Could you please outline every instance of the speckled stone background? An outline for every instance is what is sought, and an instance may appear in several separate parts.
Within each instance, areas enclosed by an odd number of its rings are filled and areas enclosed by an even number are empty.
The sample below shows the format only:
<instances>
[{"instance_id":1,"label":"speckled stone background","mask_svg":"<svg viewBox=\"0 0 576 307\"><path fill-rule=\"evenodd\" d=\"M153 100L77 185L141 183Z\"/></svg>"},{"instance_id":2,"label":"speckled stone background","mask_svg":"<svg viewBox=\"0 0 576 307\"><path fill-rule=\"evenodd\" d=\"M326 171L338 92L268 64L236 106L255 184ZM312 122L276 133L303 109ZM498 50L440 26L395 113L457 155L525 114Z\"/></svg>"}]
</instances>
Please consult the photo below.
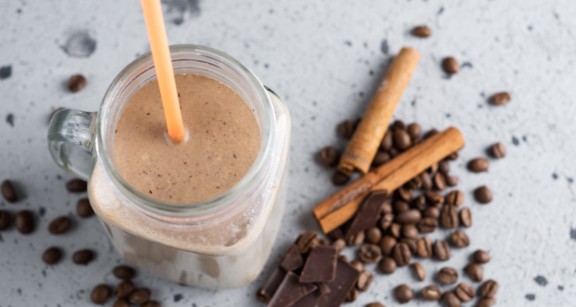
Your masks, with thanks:
<instances>
[{"instance_id":1,"label":"speckled stone background","mask_svg":"<svg viewBox=\"0 0 576 307\"><path fill-rule=\"evenodd\" d=\"M165 1L170 42L203 44L227 51L246 65L285 99L293 118L289 197L281 232L264 274L277 264L280 254L302 229L318 229L309 211L314 204L335 190L329 182L330 173L315 163L312 156L323 145L339 143L333 127L341 120L359 117L390 58L405 44L419 48L423 57L395 117L421 123L426 128L456 126L464 132L467 143L452 171L459 176L475 219L473 228L468 231L473 244L465 251L456 251L448 264L461 268L474 248L488 248L494 260L485 266L485 277L497 279L502 287L497 299L500 306L576 306L576 260L575 151L576 43L576 2L568 0L464 1L238 1ZM13 230L0 233L0 306L89 306L89 289L102 281L114 283L109 270L120 261L95 218L77 223L73 232L59 237L49 236L45 230L50 219L62 214L73 214L77 195L69 195L63 187L69 176L53 164L46 148L47 117L56 106L95 111L108 84L123 67L148 48L138 1L13 0L0 2L0 179L13 178L25 192L26 198L15 206L0 201L0 208L14 212L27 207L39 214L38 231L26 237ZM167 306L256 306L254 294L264 277L244 289L209 291L181 286L140 273L138 283L152 287L153 295ZM425 282L413 282L406 268L389 277L377 273L373 286L356 301L356 307L377 299L392 307L391 287L406 281L418 289L431 282L432 272L448 263L425 261L429 276ZM483 154L486 147L497 140L508 146L509 156L492 163L489 173L471 174L465 170L465 161ZM96 261L85 267L78 267L69 260L72 250L90 246L100 250ZM62 246L67 252L66 259L58 266L46 267L40 259L41 252L49 245ZM496 200L486 207L473 202L470 191L483 183L493 188ZM458 75L447 79L439 68L440 59L451 54L465 64ZM67 93L62 84L73 73L84 73L90 82L85 90L76 94ZM490 94L503 90L511 91L514 100L506 107L491 107L485 101ZM434 31L432 38L420 41L407 33L416 24L428 24Z\"/></svg>"}]
</instances>

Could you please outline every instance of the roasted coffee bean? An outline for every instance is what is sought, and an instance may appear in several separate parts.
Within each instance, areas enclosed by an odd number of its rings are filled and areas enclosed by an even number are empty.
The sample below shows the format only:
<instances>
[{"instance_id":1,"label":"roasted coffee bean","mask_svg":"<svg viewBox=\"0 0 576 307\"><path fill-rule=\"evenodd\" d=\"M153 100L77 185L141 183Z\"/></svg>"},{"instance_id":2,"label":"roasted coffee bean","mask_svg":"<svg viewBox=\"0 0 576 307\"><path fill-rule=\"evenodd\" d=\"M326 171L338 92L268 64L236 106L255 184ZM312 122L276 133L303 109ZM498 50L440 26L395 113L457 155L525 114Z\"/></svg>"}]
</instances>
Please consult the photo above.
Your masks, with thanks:
<instances>
[{"instance_id":1,"label":"roasted coffee bean","mask_svg":"<svg viewBox=\"0 0 576 307\"><path fill-rule=\"evenodd\" d=\"M440 191L442 191L446 189L447 185L445 179L445 175L439 172L433 176L433 180L435 188Z\"/></svg>"},{"instance_id":2,"label":"roasted coffee bean","mask_svg":"<svg viewBox=\"0 0 576 307\"><path fill-rule=\"evenodd\" d=\"M59 263L62 257L62 251L60 248L56 247L48 247L50 248L46 249L42 255L42 259L45 263L49 265L53 265Z\"/></svg>"},{"instance_id":3,"label":"roasted coffee bean","mask_svg":"<svg viewBox=\"0 0 576 307\"><path fill-rule=\"evenodd\" d=\"M437 301L441 298L442 294L442 293L439 287L435 285L431 285L424 287L420 292L420 296L423 300L428 301Z\"/></svg>"},{"instance_id":4,"label":"roasted coffee bean","mask_svg":"<svg viewBox=\"0 0 576 307\"><path fill-rule=\"evenodd\" d=\"M397 243L397 239L394 237L389 235L385 235L381 240L379 244L383 255L387 256L391 256L394 247Z\"/></svg>"},{"instance_id":5,"label":"roasted coffee bean","mask_svg":"<svg viewBox=\"0 0 576 307\"><path fill-rule=\"evenodd\" d=\"M149 289L145 288L138 288L140 289L135 289L129 297L128 301L133 304L143 304L149 301L151 293Z\"/></svg>"},{"instance_id":6,"label":"roasted coffee bean","mask_svg":"<svg viewBox=\"0 0 576 307\"><path fill-rule=\"evenodd\" d=\"M1 185L1 191L3 196L6 201L10 203L14 203L18 201L18 196L15 188L10 180L4 180Z\"/></svg>"},{"instance_id":7,"label":"roasted coffee bean","mask_svg":"<svg viewBox=\"0 0 576 307\"><path fill-rule=\"evenodd\" d=\"M66 188L69 192L74 193L79 193L86 192L87 188L87 182L81 179L72 179L66 183Z\"/></svg>"},{"instance_id":8,"label":"roasted coffee bean","mask_svg":"<svg viewBox=\"0 0 576 307\"><path fill-rule=\"evenodd\" d=\"M0 210L0 231L7 230L12 224L12 216L10 213L10 212L4 210Z\"/></svg>"},{"instance_id":9,"label":"roasted coffee bean","mask_svg":"<svg viewBox=\"0 0 576 307\"><path fill-rule=\"evenodd\" d=\"M360 232L350 236L347 241L348 246L358 246L364 242L365 238L365 233L364 231L360 231Z\"/></svg>"},{"instance_id":10,"label":"roasted coffee bean","mask_svg":"<svg viewBox=\"0 0 576 307\"><path fill-rule=\"evenodd\" d=\"M141 307L161 307L161 305L158 301L152 300L150 301L149 301L141 305Z\"/></svg>"},{"instance_id":11,"label":"roasted coffee bean","mask_svg":"<svg viewBox=\"0 0 576 307\"><path fill-rule=\"evenodd\" d=\"M406 202L410 202L412 199L413 195L413 191L411 189L407 189L402 187L396 190L396 195L402 200Z\"/></svg>"},{"instance_id":12,"label":"roasted coffee bean","mask_svg":"<svg viewBox=\"0 0 576 307\"><path fill-rule=\"evenodd\" d=\"M434 128L432 129L431 129L425 133L424 138L424 139L429 138L439 133L440 132L436 129Z\"/></svg>"},{"instance_id":13,"label":"roasted coffee bean","mask_svg":"<svg viewBox=\"0 0 576 307\"><path fill-rule=\"evenodd\" d=\"M485 158L479 157L480 158L475 158L468 162L467 166L469 171L476 173L485 172L487 172L489 168L489 160Z\"/></svg>"},{"instance_id":14,"label":"roasted coffee bean","mask_svg":"<svg viewBox=\"0 0 576 307\"><path fill-rule=\"evenodd\" d=\"M457 282L458 278L458 272L453 268L449 267L445 267L438 271L436 275L436 279L440 284L445 285L451 285Z\"/></svg>"},{"instance_id":15,"label":"roasted coffee bean","mask_svg":"<svg viewBox=\"0 0 576 307\"><path fill-rule=\"evenodd\" d=\"M412 254L414 255L416 251L416 246L417 238L408 238L402 237L404 238L400 238L398 242L404 243L407 244Z\"/></svg>"},{"instance_id":16,"label":"roasted coffee bean","mask_svg":"<svg viewBox=\"0 0 576 307\"><path fill-rule=\"evenodd\" d=\"M415 27L411 30L411 34L416 37L423 38L427 38L431 36L432 32L430 28L428 26L424 25L420 25Z\"/></svg>"},{"instance_id":17,"label":"roasted coffee bean","mask_svg":"<svg viewBox=\"0 0 576 307\"><path fill-rule=\"evenodd\" d=\"M366 231L366 236L365 240L369 243L376 244L378 244L382 238L382 231L377 227L372 227Z\"/></svg>"},{"instance_id":18,"label":"roasted coffee bean","mask_svg":"<svg viewBox=\"0 0 576 307\"><path fill-rule=\"evenodd\" d=\"M329 167L335 166L338 162L339 158L339 154L334 146L326 146L319 151L318 156L318 162L324 166Z\"/></svg>"},{"instance_id":19,"label":"roasted coffee bean","mask_svg":"<svg viewBox=\"0 0 576 307\"><path fill-rule=\"evenodd\" d=\"M375 263L379 261L381 259L382 255L381 250L379 246L374 244L366 244L362 245L359 251L359 259L365 263Z\"/></svg>"},{"instance_id":20,"label":"roasted coffee bean","mask_svg":"<svg viewBox=\"0 0 576 307\"><path fill-rule=\"evenodd\" d=\"M359 261L358 259L351 262L350 263L351 266L355 268L358 272L363 272L365 269L364 263L360 260Z\"/></svg>"},{"instance_id":21,"label":"roasted coffee bean","mask_svg":"<svg viewBox=\"0 0 576 307\"><path fill-rule=\"evenodd\" d=\"M332 183L337 186L341 186L346 184L350 180L350 176L340 171L335 171L332 177Z\"/></svg>"},{"instance_id":22,"label":"roasted coffee bean","mask_svg":"<svg viewBox=\"0 0 576 307\"><path fill-rule=\"evenodd\" d=\"M425 196L424 195L420 195L413 199L412 203L411 201L411 206L416 209L420 211L424 211L428 207Z\"/></svg>"},{"instance_id":23,"label":"roasted coffee bean","mask_svg":"<svg viewBox=\"0 0 576 307\"><path fill-rule=\"evenodd\" d=\"M447 205L445 206L444 206L441 212L440 219L440 225L444 228L448 229L452 229L457 228L459 224L458 211L456 207L452 205Z\"/></svg>"},{"instance_id":24,"label":"roasted coffee bean","mask_svg":"<svg viewBox=\"0 0 576 307\"><path fill-rule=\"evenodd\" d=\"M491 103L496 106L500 106L508 104L511 100L511 94L507 92L500 92L493 95L489 98L490 103Z\"/></svg>"},{"instance_id":25,"label":"roasted coffee bean","mask_svg":"<svg viewBox=\"0 0 576 307\"><path fill-rule=\"evenodd\" d=\"M387 201L384 201L382 205L382 214L393 213L393 207L391 203Z\"/></svg>"},{"instance_id":26,"label":"roasted coffee bean","mask_svg":"<svg viewBox=\"0 0 576 307\"><path fill-rule=\"evenodd\" d=\"M495 299L493 298L482 298L477 302L476 307L489 307L494 305L495 303Z\"/></svg>"},{"instance_id":27,"label":"roasted coffee bean","mask_svg":"<svg viewBox=\"0 0 576 307\"><path fill-rule=\"evenodd\" d=\"M406 128L406 124L401 120L395 120L391 125L391 130L399 130L397 129L405 130Z\"/></svg>"},{"instance_id":28,"label":"roasted coffee bean","mask_svg":"<svg viewBox=\"0 0 576 307\"><path fill-rule=\"evenodd\" d=\"M410 209L412 210L407 210L395 216L395 222L401 224L401 225L410 224L416 224L421 218L421 212L415 209Z\"/></svg>"},{"instance_id":29,"label":"roasted coffee bean","mask_svg":"<svg viewBox=\"0 0 576 307\"><path fill-rule=\"evenodd\" d=\"M83 198L77 201L76 210L78 216L84 218L86 218L94 215L94 212L92 208L88 198Z\"/></svg>"},{"instance_id":30,"label":"roasted coffee bean","mask_svg":"<svg viewBox=\"0 0 576 307\"><path fill-rule=\"evenodd\" d=\"M418 226L418 230L422 233L429 233L434 232L437 226L437 219L432 217L424 217L424 218L420 220L417 226Z\"/></svg>"},{"instance_id":31,"label":"roasted coffee bean","mask_svg":"<svg viewBox=\"0 0 576 307\"><path fill-rule=\"evenodd\" d=\"M409 247L406 243L399 243L397 244L396 244L393 250L393 257L395 261L398 266L404 266L409 264L411 260L412 256L412 254Z\"/></svg>"},{"instance_id":32,"label":"roasted coffee bean","mask_svg":"<svg viewBox=\"0 0 576 307\"><path fill-rule=\"evenodd\" d=\"M124 299L118 299L113 303L112 307L130 307L130 304Z\"/></svg>"},{"instance_id":33,"label":"roasted coffee bean","mask_svg":"<svg viewBox=\"0 0 576 307\"><path fill-rule=\"evenodd\" d=\"M438 171L443 174L446 175L449 173L450 169L450 164L449 160L442 160L438 165Z\"/></svg>"},{"instance_id":34,"label":"roasted coffee bean","mask_svg":"<svg viewBox=\"0 0 576 307\"><path fill-rule=\"evenodd\" d=\"M425 269L424 268L422 264L418 262L416 262L411 265L411 270L412 268L413 275L418 281L422 281L425 279L426 275Z\"/></svg>"},{"instance_id":35,"label":"roasted coffee bean","mask_svg":"<svg viewBox=\"0 0 576 307\"><path fill-rule=\"evenodd\" d=\"M389 153L381 151L378 151L375 156L372 162L372 165L375 167L382 165L391 160L391 157Z\"/></svg>"},{"instance_id":36,"label":"roasted coffee bean","mask_svg":"<svg viewBox=\"0 0 576 307\"><path fill-rule=\"evenodd\" d=\"M464 272L467 274L470 279L476 282L478 282L482 281L483 277L483 268L478 264L474 262L471 262L473 263L469 263L464 269Z\"/></svg>"},{"instance_id":37,"label":"roasted coffee bean","mask_svg":"<svg viewBox=\"0 0 576 307\"><path fill-rule=\"evenodd\" d=\"M341 122L337 127L337 132L340 137L344 139L350 139L353 135L355 130L355 126L353 122L348 120Z\"/></svg>"},{"instance_id":38,"label":"roasted coffee bean","mask_svg":"<svg viewBox=\"0 0 576 307\"><path fill-rule=\"evenodd\" d=\"M429 190L433 188L433 184L431 176L426 172L424 172L419 175L422 185L422 188L425 190Z\"/></svg>"},{"instance_id":39,"label":"roasted coffee bean","mask_svg":"<svg viewBox=\"0 0 576 307\"><path fill-rule=\"evenodd\" d=\"M462 283L458 284L454 291L454 293L458 298L459 300L463 302L467 302L471 301L474 297L474 289L467 283Z\"/></svg>"},{"instance_id":40,"label":"roasted coffee bean","mask_svg":"<svg viewBox=\"0 0 576 307\"><path fill-rule=\"evenodd\" d=\"M398 215L402 213L410 210L410 206L406 201L400 200L396 200L393 204L394 212Z\"/></svg>"},{"instance_id":41,"label":"roasted coffee bean","mask_svg":"<svg viewBox=\"0 0 576 307\"><path fill-rule=\"evenodd\" d=\"M86 265L92 261L94 260L95 256L94 252L92 250L86 249L82 249L84 250L79 250L74 253L72 258L73 262L79 265Z\"/></svg>"},{"instance_id":42,"label":"roasted coffee bean","mask_svg":"<svg viewBox=\"0 0 576 307\"><path fill-rule=\"evenodd\" d=\"M446 183L449 187L453 187L458 185L459 181L459 178L456 176L446 176Z\"/></svg>"},{"instance_id":43,"label":"roasted coffee bean","mask_svg":"<svg viewBox=\"0 0 576 307\"><path fill-rule=\"evenodd\" d=\"M369 270L365 270L360 273L356 286L358 290L362 292L364 292L368 289L371 284L373 279L373 275L371 271Z\"/></svg>"},{"instance_id":44,"label":"roasted coffee bean","mask_svg":"<svg viewBox=\"0 0 576 307\"><path fill-rule=\"evenodd\" d=\"M452 191L446 195L445 200L446 204L451 205L455 205L453 206L460 207L464 202L464 194L462 191L456 190Z\"/></svg>"},{"instance_id":45,"label":"roasted coffee bean","mask_svg":"<svg viewBox=\"0 0 576 307\"><path fill-rule=\"evenodd\" d=\"M487 204L491 202L493 198L493 196L491 190L486 186L480 186L474 190L474 197L478 203L483 204Z\"/></svg>"},{"instance_id":46,"label":"roasted coffee bean","mask_svg":"<svg viewBox=\"0 0 576 307\"><path fill-rule=\"evenodd\" d=\"M427 237L422 237L416 241L416 253L419 257L424 258L429 258L431 257L433 253L431 240Z\"/></svg>"},{"instance_id":47,"label":"roasted coffee bean","mask_svg":"<svg viewBox=\"0 0 576 307\"><path fill-rule=\"evenodd\" d=\"M474 262L481 264L484 264L489 262L490 260L490 255L486 251L479 249L474 252L472 256Z\"/></svg>"},{"instance_id":48,"label":"roasted coffee bean","mask_svg":"<svg viewBox=\"0 0 576 307\"><path fill-rule=\"evenodd\" d=\"M393 142L394 146L400 150L405 150L411 146L412 145L410 135L403 129L397 129L393 131Z\"/></svg>"},{"instance_id":49,"label":"roasted coffee bean","mask_svg":"<svg viewBox=\"0 0 576 307\"><path fill-rule=\"evenodd\" d=\"M422 132L421 127L418 123L411 123L411 124L407 126L406 130L410 137L412 142L413 143L418 140L420 139L421 135Z\"/></svg>"},{"instance_id":50,"label":"roasted coffee bean","mask_svg":"<svg viewBox=\"0 0 576 307\"><path fill-rule=\"evenodd\" d=\"M470 208L465 207L467 208L462 208L459 213L460 220L460 224L465 227L471 227L472 225L472 214Z\"/></svg>"},{"instance_id":51,"label":"roasted coffee bean","mask_svg":"<svg viewBox=\"0 0 576 307\"><path fill-rule=\"evenodd\" d=\"M461 305L461 303L455 293L451 292L447 292L443 294L442 299L444 306L449 307L460 307Z\"/></svg>"},{"instance_id":52,"label":"roasted coffee bean","mask_svg":"<svg viewBox=\"0 0 576 307\"><path fill-rule=\"evenodd\" d=\"M382 140L380 147L383 151L388 151L392 149L393 147L393 142L392 133L389 129L389 131L387 131Z\"/></svg>"},{"instance_id":53,"label":"roasted coffee bean","mask_svg":"<svg viewBox=\"0 0 576 307\"><path fill-rule=\"evenodd\" d=\"M423 216L426 218L426 217L430 218L437 219L440 217L440 210L436 207L429 207L424 210Z\"/></svg>"},{"instance_id":54,"label":"roasted coffee bean","mask_svg":"<svg viewBox=\"0 0 576 307\"><path fill-rule=\"evenodd\" d=\"M401 284L394 289L394 295L397 301L402 304L406 303L412 300L414 295L412 290L409 286L405 284Z\"/></svg>"},{"instance_id":55,"label":"roasted coffee bean","mask_svg":"<svg viewBox=\"0 0 576 307\"><path fill-rule=\"evenodd\" d=\"M135 288L133 283L129 280L122 280L117 286L114 290L114 295L118 298L126 298L133 292Z\"/></svg>"},{"instance_id":56,"label":"roasted coffee bean","mask_svg":"<svg viewBox=\"0 0 576 307\"><path fill-rule=\"evenodd\" d=\"M379 264L379 267L382 272L386 274L391 274L395 272L397 267L397 265L394 259L390 257L384 257Z\"/></svg>"},{"instance_id":57,"label":"roasted coffee bean","mask_svg":"<svg viewBox=\"0 0 576 307\"><path fill-rule=\"evenodd\" d=\"M135 275L136 274L135 270L131 267L126 265L119 265L115 267L114 266L113 272L112 270L114 276L119 279L124 280L128 280L132 279Z\"/></svg>"},{"instance_id":58,"label":"roasted coffee bean","mask_svg":"<svg viewBox=\"0 0 576 307\"><path fill-rule=\"evenodd\" d=\"M491 279L489 279L482 284L479 291L481 296L483 297L494 298L498 292L499 286L497 282Z\"/></svg>"},{"instance_id":59,"label":"roasted coffee bean","mask_svg":"<svg viewBox=\"0 0 576 307\"><path fill-rule=\"evenodd\" d=\"M345 302L352 302L356 301L359 295L359 291L355 288L352 288L347 294L345 298Z\"/></svg>"},{"instance_id":60,"label":"roasted coffee bean","mask_svg":"<svg viewBox=\"0 0 576 307\"><path fill-rule=\"evenodd\" d=\"M419 236L419 232L416 226L412 224L405 224L407 225L403 225L401 229L401 233L402 237L410 239L417 239Z\"/></svg>"},{"instance_id":61,"label":"roasted coffee bean","mask_svg":"<svg viewBox=\"0 0 576 307\"><path fill-rule=\"evenodd\" d=\"M392 224L389 229L390 234L395 237L400 239L402 226L396 223L392 223Z\"/></svg>"},{"instance_id":62,"label":"roasted coffee bean","mask_svg":"<svg viewBox=\"0 0 576 307\"><path fill-rule=\"evenodd\" d=\"M318 239L318 235L316 232L312 231L307 231L298 236L298 237L295 242L296 247L297 246L301 253L308 253L312 248L313 243L312 242Z\"/></svg>"},{"instance_id":63,"label":"roasted coffee bean","mask_svg":"<svg viewBox=\"0 0 576 307\"><path fill-rule=\"evenodd\" d=\"M337 239L332 243L332 247L335 248L338 253L340 253L346 246L346 241L343 239Z\"/></svg>"},{"instance_id":64,"label":"roasted coffee bean","mask_svg":"<svg viewBox=\"0 0 576 307\"><path fill-rule=\"evenodd\" d=\"M386 306L379 302L373 302L368 304L364 307L384 307Z\"/></svg>"},{"instance_id":65,"label":"roasted coffee bean","mask_svg":"<svg viewBox=\"0 0 576 307\"><path fill-rule=\"evenodd\" d=\"M55 235L62 234L68 231L69 230L72 223L70 218L66 216L61 216L56 218L50 222L48 226L48 230L51 234Z\"/></svg>"},{"instance_id":66,"label":"roasted coffee bean","mask_svg":"<svg viewBox=\"0 0 576 307\"><path fill-rule=\"evenodd\" d=\"M338 258L343 261L347 262L349 261L347 256L345 255L339 255Z\"/></svg>"},{"instance_id":67,"label":"roasted coffee bean","mask_svg":"<svg viewBox=\"0 0 576 307\"><path fill-rule=\"evenodd\" d=\"M443 240L436 240L433 245L432 247L433 251L433 253L436 259L442 261L447 261L450 257L450 247L449 247L447 242Z\"/></svg>"},{"instance_id":68,"label":"roasted coffee bean","mask_svg":"<svg viewBox=\"0 0 576 307\"><path fill-rule=\"evenodd\" d=\"M107 285L103 284L100 284L93 288L91 292L91 299L93 303L101 305L106 303L110 297L112 292L111 288Z\"/></svg>"},{"instance_id":69,"label":"roasted coffee bean","mask_svg":"<svg viewBox=\"0 0 576 307\"><path fill-rule=\"evenodd\" d=\"M444 72L450 75L451 75L455 74L459 72L460 66L457 60L453 57L447 57L442 60L442 61L441 65Z\"/></svg>"},{"instance_id":70,"label":"roasted coffee bean","mask_svg":"<svg viewBox=\"0 0 576 307\"><path fill-rule=\"evenodd\" d=\"M451 234L450 235L448 239L452 246L459 248L464 248L469 246L470 242L469 238L465 232L460 230L456 230Z\"/></svg>"},{"instance_id":71,"label":"roasted coffee bean","mask_svg":"<svg viewBox=\"0 0 576 307\"><path fill-rule=\"evenodd\" d=\"M87 84L87 80L86 79L83 75L79 74L75 74L70 77L67 82L67 87L70 92L75 93L80 91L85 88Z\"/></svg>"},{"instance_id":72,"label":"roasted coffee bean","mask_svg":"<svg viewBox=\"0 0 576 307\"><path fill-rule=\"evenodd\" d=\"M492 145L491 145L488 150L489 154L494 158L498 159L502 158L506 156L506 150L505 146L501 143L496 143Z\"/></svg>"},{"instance_id":73,"label":"roasted coffee bean","mask_svg":"<svg viewBox=\"0 0 576 307\"><path fill-rule=\"evenodd\" d=\"M32 233L35 229L35 221L34 216L32 212L28 210L23 210L18 212L15 216L15 220L14 224L18 231L22 234L28 234Z\"/></svg>"},{"instance_id":74,"label":"roasted coffee bean","mask_svg":"<svg viewBox=\"0 0 576 307\"><path fill-rule=\"evenodd\" d=\"M385 213L380 220L379 225L382 230L388 230L391 226L393 222L395 215L392 213Z\"/></svg>"},{"instance_id":75,"label":"roasted coffee bean","mask_svg":"<svg viewBox=\"0 0 576 307\"><path fill-rule=\"evenodd\" d=\"M446 159L450 160L451 161L457 160L459 156L459 153L457 152L453 152L453 153L447 156Z\"/></svg>"},{"instance_id":76,"label":"roasted coffee bean","mask_svg":"<svg viewBox=\"0 0 576 307\"><path fill-rule=\"evenodd\" d=\"M435 191L427 191L425 195L427 201L430 206L436 206L444 204L445 200L444 196L442 196L439 192Z\"/></svg>"}]
</instances>

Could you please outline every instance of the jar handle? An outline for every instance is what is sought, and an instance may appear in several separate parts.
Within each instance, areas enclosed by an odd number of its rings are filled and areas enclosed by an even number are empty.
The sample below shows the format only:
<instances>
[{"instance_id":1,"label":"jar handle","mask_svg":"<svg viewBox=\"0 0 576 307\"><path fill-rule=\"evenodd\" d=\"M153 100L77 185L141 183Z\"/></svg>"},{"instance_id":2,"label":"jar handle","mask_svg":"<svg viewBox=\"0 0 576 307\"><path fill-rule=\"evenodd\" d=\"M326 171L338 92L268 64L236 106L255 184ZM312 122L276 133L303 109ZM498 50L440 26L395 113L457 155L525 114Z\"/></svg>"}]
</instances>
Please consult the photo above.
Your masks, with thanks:
<instances>
[{"instance_id":1,"label":"jar handle","mask_svg":"<svg viewBox=\"0 0 576 307\"><path fill-rule=\"evenodd\" d=\"M61 167L85 180L89 177L95 162L93 151L95 131L96 127L97 112L90 112L68 109L63 109L56 112L52 117L48 131L48 140L49 150L55 162Z\"/></svg>"}]
</instances>

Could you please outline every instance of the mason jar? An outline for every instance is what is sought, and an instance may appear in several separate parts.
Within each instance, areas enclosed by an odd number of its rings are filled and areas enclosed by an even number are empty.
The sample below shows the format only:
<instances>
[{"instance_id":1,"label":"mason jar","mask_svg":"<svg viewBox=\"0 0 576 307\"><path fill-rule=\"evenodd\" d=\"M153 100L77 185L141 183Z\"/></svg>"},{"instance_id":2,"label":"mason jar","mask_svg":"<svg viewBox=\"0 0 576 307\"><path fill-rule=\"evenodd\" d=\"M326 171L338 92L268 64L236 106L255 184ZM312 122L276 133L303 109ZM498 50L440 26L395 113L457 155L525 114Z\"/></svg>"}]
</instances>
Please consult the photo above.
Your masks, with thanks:
<instances>
[{"instance_id":1,"label":"mason jar","mask_svg":"<svg viewBox=\"0 0 576 307\"><path fill-rule=\"evenodd\" d=\"M230 288L243 286L256 278L266 262L280 225L285 203L286 177L290 136L290 115L284 103L239 62L221 51L196 45L179 45L170 47L175 74L198 74L221 82L239 94L252 110L260 129L261 143L257 158L243 178L230 189L210 200L194 203L173 205L159 201L139 192L121 177L116 168L113 155L114 131L121 113L132 94L145 84L155 79L155 72L151 55L147 53L129 64L114 80L105 94L98 113L66 109L59 111L53 116L48 133L49 149L56 163L78 176L88 180L88 195L93 208L115 248L127 262L153 274L179 283L207 288Z\"/></svg>"}]
</instances>

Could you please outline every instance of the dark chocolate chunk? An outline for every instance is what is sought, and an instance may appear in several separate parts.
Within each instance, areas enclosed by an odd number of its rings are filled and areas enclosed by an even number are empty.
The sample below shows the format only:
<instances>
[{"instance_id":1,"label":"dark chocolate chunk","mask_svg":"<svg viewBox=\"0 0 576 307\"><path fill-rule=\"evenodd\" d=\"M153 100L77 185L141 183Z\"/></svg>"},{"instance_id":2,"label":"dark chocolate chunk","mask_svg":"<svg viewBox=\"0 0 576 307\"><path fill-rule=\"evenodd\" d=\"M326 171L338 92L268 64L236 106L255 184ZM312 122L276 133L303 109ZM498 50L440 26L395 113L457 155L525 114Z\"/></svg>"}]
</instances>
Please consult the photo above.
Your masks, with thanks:
<instances>
[{"instance_id":1,"label":"dark chocolate chunk","mask_svg":"<svg viewBox=\"0 0 576 307\"><path fill-rule=\"evenodd\" d=\"M264 285L257 293L257 299L262 302L265 303L269 302L274 295L276 291L279 287L286 275L286 272L280 268L277 268L270 276Z\"/></svg>"},{"instance_id":2,"label":"dark chocolate chunk","mask_svg":"<svg viewBox=\"0 0 576 307\"><path fill-rule=\"evenodd\" d=\"M302 270L299 281L304 283L319 282L326 282L333 281L336 276L337 258L338 254L335 248L327 246L318 246L311 251Z\"/></svg>"},{"instance_id":3,"label":"dark chocolate chunk","mask_svg":"<svg viewBox=\"0 0 576 307\"><path fill-rule=\"evenodd\" d=\"M380 215L383 205L387 198L387 192L383 190L378 190L371 193L363 203L361 207L349 227L346 233L346 239L362 231L368 230L376 225L380 217Z\"/></svg>"},{"instance_id":4,"label":"dark chocolate chunk","mask_svg":"<svg viewBox=\"0 0 576 307\"><path fill-rule=\"evenodd\" d=\"M288 251L281 263L280 267L287 271L293 271L299 269L304 263L302 255L298 246L294 245L288 250Z\"/></svg>"},{"instance_id":5,"label":"dark chocolate chunk","mask_svg":"<svg viewBox=\"0 0 576 307\"><path fill-rule=\"evenodd\" d=\"M272 298L267 306L270 307L277 307L292 306L292 305L317 289L317 285L310 283L302 283L298 281L298 275L292 272L288 272Z\"/></svg>"}]
</instances>

